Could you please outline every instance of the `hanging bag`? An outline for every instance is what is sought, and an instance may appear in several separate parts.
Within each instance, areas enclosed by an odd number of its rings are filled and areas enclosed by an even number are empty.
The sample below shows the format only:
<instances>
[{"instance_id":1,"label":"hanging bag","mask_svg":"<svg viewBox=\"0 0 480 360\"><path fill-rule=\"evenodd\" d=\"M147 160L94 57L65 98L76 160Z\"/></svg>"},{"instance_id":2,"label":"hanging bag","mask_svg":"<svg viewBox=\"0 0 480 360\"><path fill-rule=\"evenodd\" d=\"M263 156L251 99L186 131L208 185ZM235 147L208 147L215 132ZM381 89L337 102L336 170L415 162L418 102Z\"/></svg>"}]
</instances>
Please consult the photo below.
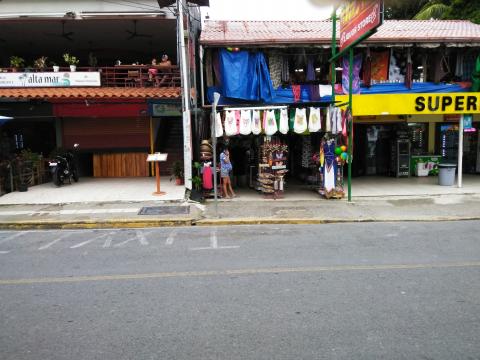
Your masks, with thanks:
<instances>
[{"instance_id":1,"label":"hanging bag","mask_svg":"<svg viewBox=\"0 0 480 360\"><path fill-rule=\"evenodd\" d=\"M275 112L272 110L268 111L266 111L267 115L266 116L266 120L265 133L267 136L271 136L275 134L278 131L277 124L275 116Z\"/></svg>"},{"instance_id":2,"label":"hanging bag","mask_svg":"<svg viewBox=\"0 0 480 360\"><path fill-rule=\"evenodd\" d=\"M308 124L308 128L310 132L317 132L321 129L321 125L320 108L311 107L310 110L309 120Z\"/></svg>"},{"instance_id":3,"label":"hanging bag","mask_svg":"<svg viewBox=\"0 0 480 360\"><path fill-rule=\"evenodd\" d=\"M297 108L295 113L294 132L298 134L300 134L304 133L307 129L307 124L306 109L304 108Z\"/></svg>"},{"instance_id":4,"label":"hanging bag","mask_svg":"<svg viewBox=\"0 0 480 360\"><path fill-rule=\"evenodd\" d=\"M252 127L251 110L243 110L241 111L240 122L240 128L239 130L241 135L249 135L252 131Z\"/></svg>"},{"instance_id":5,"label":"hanging bag","mask_svg":"<svg viewBox=\"0 0 480 360\"><path fill-rule=\"evenodd\" d=\"M280 110L280 120L279 131L283 134L287 134L289 129L289 123L288 110L285 108Z\"/></svg>"},{"instance_id":6,"label":"hanging bag","mask_svg":"<svg viewBox=\"0 0 480 360\"><path fill-rule=\"evenodd\" d=\"M260 134L262 130L261 121L260 111L256 110L254 110L253 113L252 128L252 132L254 135L258 135Z\"/></svg>"}]
</instances>

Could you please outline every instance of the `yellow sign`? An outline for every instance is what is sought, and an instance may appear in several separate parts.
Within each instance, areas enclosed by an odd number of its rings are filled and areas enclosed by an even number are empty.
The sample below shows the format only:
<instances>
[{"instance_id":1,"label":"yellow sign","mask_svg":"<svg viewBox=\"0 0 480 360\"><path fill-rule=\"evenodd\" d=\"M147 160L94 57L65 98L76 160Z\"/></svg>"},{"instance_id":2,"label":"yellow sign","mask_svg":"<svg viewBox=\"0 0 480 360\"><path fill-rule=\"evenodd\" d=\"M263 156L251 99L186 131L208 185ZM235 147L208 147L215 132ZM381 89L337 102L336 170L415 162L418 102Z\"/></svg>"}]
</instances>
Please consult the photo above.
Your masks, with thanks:
<instances>
[{"instance_id":1,"label":"yellow sign","mask_svg":"<svg viewBox=\"0 0 480 360\"><path fill-rule=\"evenodd\" d=\"M480 93L464 92L466 93L428 93L404 94L353 95L353 115L358 116L381 115L408 115L431 114L462 114L466 113L471 114L476 113L480 113ZM344 102L348 101L348 96L338 96L337 100Z\"/></svg>"}]
</instances>

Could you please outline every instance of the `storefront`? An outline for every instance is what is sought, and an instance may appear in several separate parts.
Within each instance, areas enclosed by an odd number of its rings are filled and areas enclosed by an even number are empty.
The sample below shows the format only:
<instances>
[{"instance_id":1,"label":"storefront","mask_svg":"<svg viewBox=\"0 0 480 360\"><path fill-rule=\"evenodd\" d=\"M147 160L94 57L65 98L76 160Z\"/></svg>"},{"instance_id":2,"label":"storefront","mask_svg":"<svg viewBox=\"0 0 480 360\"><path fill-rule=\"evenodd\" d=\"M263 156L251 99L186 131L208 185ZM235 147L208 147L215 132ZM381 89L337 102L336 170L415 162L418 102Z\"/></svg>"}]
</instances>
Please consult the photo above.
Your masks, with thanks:
<instances>
[{"instance_id":1,"label":"storefront","mask_svg":"<svg viewBox=\"0 0 480 360\"><path fill-rule=\"evenodd\" d=\"M471 174L480 173L479 131L480 111L479 93L465 92L463 93L447 93L355 95L353 99L354 130L355 136L354 145L353 176L371 175L404 177L405 176L425 176L438 174L437 163L457 164L459 151L458 142L459 138L458 134L459 124L463 114L473 114L471 124L466 125L463 136L463 161L462 172Z\"/></svg>"}]
</instances>

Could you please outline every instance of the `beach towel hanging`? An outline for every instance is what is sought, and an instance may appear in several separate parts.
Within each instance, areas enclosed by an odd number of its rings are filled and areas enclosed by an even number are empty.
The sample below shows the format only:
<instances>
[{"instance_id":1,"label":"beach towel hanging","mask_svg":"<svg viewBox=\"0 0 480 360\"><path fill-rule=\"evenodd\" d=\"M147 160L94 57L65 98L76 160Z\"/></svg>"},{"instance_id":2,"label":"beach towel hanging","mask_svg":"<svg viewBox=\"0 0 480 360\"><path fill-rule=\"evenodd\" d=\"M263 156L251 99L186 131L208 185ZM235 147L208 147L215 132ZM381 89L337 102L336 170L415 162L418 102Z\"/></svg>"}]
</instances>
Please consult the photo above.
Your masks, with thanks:
<instances>
[{"instance_id":1,"label":"beach towel hanging","mask_svg":"<svg viewBox=\"0 0 480 360\"><path fill-rule=\"evenodd\" d=\"M222 137L223 135L223 131L221 115L219 112L217 112L215 118L215 133L216 137Z\"/></svg>"},{"instance_id":2,"label":"beach towel hanging","mask_svg":"<svg viewBox=\"0 0 480 360\"><path fill-rule=\"evenodd\" d=\"M258 110L254 110L253 113L252 128L252 132L254 135L258 135L260 134L262 130L261 121L260 111Z\"/></svg>"},{"instance_id":3,"label":"beach towel hanging","mask_svg":"<svg viewBox=\"0 0 480 360\"><path fill-rule=\"evenodd\" d=\"M252 127L251 110L241 110L240 123L240 134L243 135L249 135L252 131Z\"/></svg>"},{"instance_id":4,"label":"beach towel hanging","mask_svg":"<svg viewBox=\"0 0 480 360\"><path fill-rule=\"evenodd\" d=\"M288 110L285 108L280 110L280 120L279 131L283 134L287 134L289 129L289 123Z\"/></svg>"},{"instance_id":5,"label":"beach towel hanging","mask_svg":"<svg viewBox=\"0 0 480 360\"><path fill-rule=\"evenodd\" d=\"M320 108L312 107L311 106L310 111L308 124L308 128L310 132L317 132L321 129L321 125Z\"/></svg>"},{"instance_id":6,"label":"beach towel hanging","mask_svg":"<svg viewBox=\"0 0 480 360\"><path fill-rule=\"evenodd\" d=\"M237 122L234 111L228 111L228 109L225 113L225 126L224 124L225 130L225 134L228 136L232 136L237 134Z\"/></svg>"},{"instance_id":7,"label":"beach towel hanging","mask_svg":"<svg viewBox=\"0 0 480 360\"><path fill-rule=\"evenodd\" d=\"M294 132L298 134L304 133L307 129L308 123L307 125L306 109L304 108L297 108L295 114Z\"/></svg>"},{"instance_id":8,"label":"beach towel hanging","mask_svg":"<svg viewBox=\"0 0 480 360\"><path fill-rule=\"evenodd\" d=\"M270 110L265 112L267 113L266 118L265 134L269 136L273 135L278 131L276 119L274 110Z\"/></svg>"}]
</instances>

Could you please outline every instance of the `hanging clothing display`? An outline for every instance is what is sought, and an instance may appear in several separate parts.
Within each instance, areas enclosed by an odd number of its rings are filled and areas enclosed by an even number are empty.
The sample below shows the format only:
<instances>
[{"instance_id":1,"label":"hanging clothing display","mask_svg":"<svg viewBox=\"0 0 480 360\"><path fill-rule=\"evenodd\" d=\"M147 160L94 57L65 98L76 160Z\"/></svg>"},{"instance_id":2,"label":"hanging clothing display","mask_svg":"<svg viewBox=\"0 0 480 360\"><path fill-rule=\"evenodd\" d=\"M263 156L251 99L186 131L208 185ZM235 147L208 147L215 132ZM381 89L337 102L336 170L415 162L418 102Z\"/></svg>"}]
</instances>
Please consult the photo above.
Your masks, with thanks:
<instances>
[{"instance_id":1,"label":"hanging clothing display","mask_svg":"<svg viewBox=\"0 0 480 360\"><path fill-rule=\"evenodd\" d=\"M312 160L312 156L313 152L311 144L311 139L308 137L302 137L302 150L301 163L302 167L307 168L309 168L311 164Z\"/></svg>"},{"instance_id":2,"label":"hanging clothing display","mask_svg":"<svg viewBox=\"0 0 480 360\"><path fill-rule=\"evenodd\" d=\"M405 77L405 86L409 89L413 88L412 87L413 75L413 67L410 48L408 48L407 51L407 61Z\"/></svg>"},{"instance_id":3,"label":"hanging clothing display","mask_svg":"<svg viewBox=\"0 0 480 360\"><path fill-rule=\"evenodd\" d=\"M371 80L377 82L382 82L388 80L388 72L390 57L390 50L375 52L371 51Z\"/></svg>"},{"instance_id":4,"label":"hanging clothing display","mask_svg":"<svg viewBox=\"0 0 480 360\"><path fill-rule=\"evenodd\" d=\"M252 114L251 110L241 110L240 121L239 133L243 135L249 135L252 131L252 121L251 114Z\"/></svg>"},{"instance_id":5,"label":"hanging clothing display","mask_svg":"<svg viewBox=\"0 0 480 360\"><path fill-rule=\"evenodd\" d=\"M288 110L285 108L280 110L280 118L279 131L283 134L287 134L289 129L289 123Z\"/></svg>"},{"instance_id":6,"label":"hanging clothing display","mask_svg":"<svg viewBox=\"0 0 480 360\"><path fill-rule=\"evenodd\" d=\"M352 71L352 94L360 94L360 72L362 65L362 56L363 55L359 54L354 57ZM342 60L342 65L343 69L342 74L342 86L344 95L349 93L349 61L348 57L344 56Z\"/></svg>"},{"instance_id":7,"label":"hanging clothing display","mask_svg":"<svg viewBox=\"0 0 480 360\"><path fill-rule=\"evenodd\" d=\"M457 54L455 72L455 76L461 79L462 75L463 77L464 69L464 55L462 52L458 52Z\"/></svg>"},{"instance_id":8,"label":"hanging clothing display","mask_svg":"<svg viewBox=\"0 0 480 360\"><path fill-rule=\"evenodd\" d=\"M372 73L372 60L370 50L367 46L367 50L363 68L363 82L365 87L369 88L371 87Z\"/></svg>"},{"instance_id":9,"label":"hanging clothing display","mask_svg":"<svg viewBox=\"0 0 480 360\"><path fill-rule=\"evenodd\" d=\"M308 123L307 125L306 109L304 108L297 108L295 112L294 132L298 134L304 133L307 129Z\"/></svg>"},{"instance_id":10,"label":"hanging clothing display","mask_svg":"<svg viewBox=\"0 0 480 360\"><path fill-rule=\"evenodd\" d=\"M253 110L252 128L252 132L254 135L258 135L260 134L262 130L261 119L261 115L259 110Z\"/></svg>"},{"instance_id":11,"label":"hanging clothing display","mask_svg":"<svg viewBox=\"0 0 480 360\"><path fill-rule=\"evenodd\" d=\"M300 100L301 96L301 86L299 85L293 85L291 86L294 99L294 102L298 102Z\"/></svg>"},{"instance_id":12,"label":"hanging clothing display","mask_svg":"<svg viewBox=\"0 0 480 360\"><path fill-rule=\"evenodd\" d=\"M269 52L268 57L269 67L270 73L270 77L272 81L273 86L275 89L282 85L282 57L280 53L277 51L273 50Z\"/></svg>"},{"instance_id":13,"label":"hanging clothing display","mask_svg":"<svg viewBox=\"0 0 480 360\"><path fill-rule=\"evenodd\" d=\"M222 137L224 132L223 131L221 115L219 112L217 112L215 118L215 133L216 137Z\"/></svg>"},{"instance_id":14,"label":"hanging clothing display","mask_svg":"<svg viewBox=\"0 0 480 360\"><path fill-rule=\"evenodd\" d=\"M265 126L265 134L269 136L274 135L278 130L275 114L274 110L268 110L264 113L266 113Z\"/></svg>"},{"instance_id":15,"label":"hanging clothing display","mask_svg":"<svg viewBox=\"0 0 480 360\"><path fill-rule=\"evenodd\" d=\"M332 96L332 85L319 85L319 93L320 97L331 96Z\"/></svg>"},{"instance_id":16,"label":"hanging clothing display","mask_svg":"<svg viewBox=\"0 0 480 360\"><path fill-rule=\"evenodd\" d=\"M312 107L311 106L310 111L308 125L308 130L311 132L317 132L321 130L321 119L320 108Z\"/></svg>"},{"instance_id":17,"label":"hanging clothing display","mask_svg":"<svg viewBox=\"0 0 480 360\"><path fill-rule=\"evenodd\" d=\"M335 139L330 139L323 142L323 154L324 160L323 171L324 190L329 191L335 189L336 183L336 170L337 166L335 158L336 158L335 151Z\"/></svg>"},{"instance_id":18,"label":"hanging clothing display","mask_svg":"<svg viewBox=\"0 0 480 360\"><path fill-rule=\"evenodd\" d=\"M290 81L289 65L289 61L287 56L283 56L282 59L282 67L281 78L282 82L286 83Z\"/></svg>"},{"instance_id":19,"label":"hanging clothing display","mask_svg":"<svg viewBox=\"0 0 480 360\"><path fill-rule=\"evenodd\" d=\"M235 111L231 111L227 110L225 113L225 126L224 124L225 130L225 135L229 136L233 136L237 134L238 133L237 128L237 120L235 115Z\"/></svg>"}]
</instances>

